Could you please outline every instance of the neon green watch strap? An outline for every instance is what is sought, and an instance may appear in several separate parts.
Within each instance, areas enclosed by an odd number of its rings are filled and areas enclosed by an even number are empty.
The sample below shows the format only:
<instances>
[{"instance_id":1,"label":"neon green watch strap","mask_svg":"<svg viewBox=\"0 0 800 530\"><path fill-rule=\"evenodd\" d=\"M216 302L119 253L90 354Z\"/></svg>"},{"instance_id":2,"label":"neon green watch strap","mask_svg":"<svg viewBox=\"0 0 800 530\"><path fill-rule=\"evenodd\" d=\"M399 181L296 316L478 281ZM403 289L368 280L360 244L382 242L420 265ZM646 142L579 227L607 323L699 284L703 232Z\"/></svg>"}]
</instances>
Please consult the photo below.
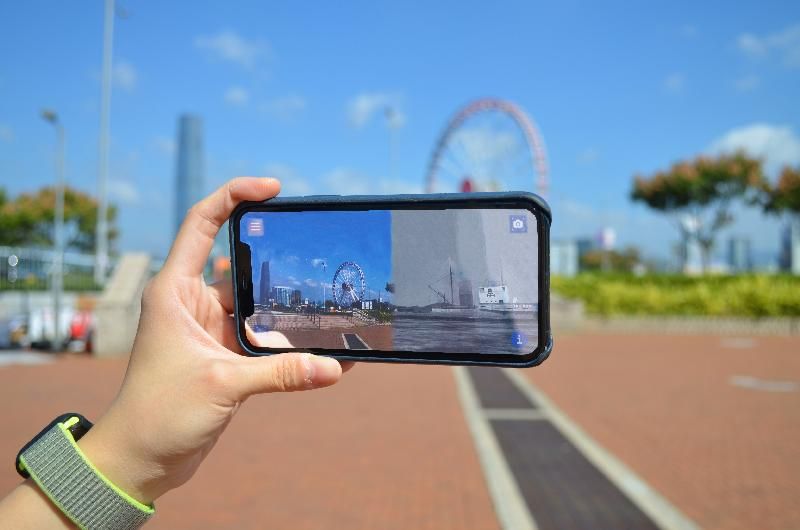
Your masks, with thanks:
<instances>
[{"instance_id":1,"label":"neon green watch strap","mask_svg":"<svg viewBox=\"0 0 800 530\"><path fill-rule=\"evenodd\" d=\"M81 529L126 530L139 528L154 514L154 507L140 503L118 488L90 463L73 438L68 428L79 418L75 417L63 423L56 424L20 455L20 463L39 487L61 511Z\"/></svg>"}]
</instances>

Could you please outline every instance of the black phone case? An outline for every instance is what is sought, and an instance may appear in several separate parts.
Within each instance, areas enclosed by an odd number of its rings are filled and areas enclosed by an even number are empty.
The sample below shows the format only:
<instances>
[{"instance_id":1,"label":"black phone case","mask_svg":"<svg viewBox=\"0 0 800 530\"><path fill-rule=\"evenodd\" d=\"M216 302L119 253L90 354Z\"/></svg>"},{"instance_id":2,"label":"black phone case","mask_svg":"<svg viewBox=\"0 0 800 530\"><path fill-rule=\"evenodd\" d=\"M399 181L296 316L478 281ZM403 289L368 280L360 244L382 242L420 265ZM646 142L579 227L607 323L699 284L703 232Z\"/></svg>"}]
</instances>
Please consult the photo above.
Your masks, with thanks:
<instances>
[{"instance_id":1,"label":"black phone case","mask_svg":"<svg viewBox=\"0 0 800 530\"><path fill-rule=\"evenodd\" d=\"M553 348L553 338L550 323L550 251L549 238L552 213L546 201L537 195L529 192L474 192L468 193L419 194L397 195L354 195L350 196L332 195L321 195L290 197L278 197L262 202L242 202L233 210L229 222L229 234L237 339L244 352L251 356L260 356L293 351L305 351L346 361L427 364L521 367L537 366L547 359ZM338 209L348 206L360 207L369 206L373 209L421 209L461 205L476 207L490 204L494 209L499 206L518 207L526 202L534 206L534 211L543 214L537 216L541 230L539 244L539 292L546 294L540 296L540 335L543 339L532 357L521 356L519 361L493 359L494 354L481 355L479 360L458 359L456 354L442 353L442 358L414 357L415 352L404 352L403 357L386 355L348 355L346 350L295 348L264 348L264 352L253 350L243 338L244 324L240 316L240 288L237 281L237 251L236 247L239 219L245 212L255 207L261 210L280 211L292 211Z\"/></svg>"}]
</instances>

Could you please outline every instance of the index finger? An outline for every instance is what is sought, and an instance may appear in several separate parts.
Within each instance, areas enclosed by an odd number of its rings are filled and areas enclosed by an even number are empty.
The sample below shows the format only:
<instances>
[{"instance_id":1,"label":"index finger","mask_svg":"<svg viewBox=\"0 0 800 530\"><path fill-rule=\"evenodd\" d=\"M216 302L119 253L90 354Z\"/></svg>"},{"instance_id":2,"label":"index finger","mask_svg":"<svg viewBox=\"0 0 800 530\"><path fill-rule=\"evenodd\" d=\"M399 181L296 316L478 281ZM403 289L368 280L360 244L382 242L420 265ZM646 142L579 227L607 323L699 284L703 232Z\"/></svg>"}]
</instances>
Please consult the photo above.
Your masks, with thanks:
<instances>
[{"instance_id":1,"label":"index finger","mask_svg":"<svg viewBox=\"0 0 800 530\"><path fill-rule=\"evenodd\" d=\"M239 177L231 180L195 205L188 211L165 262L164 268L181 275L194 276L202 274L211 251L215 237L236 206L243 201L261 201L274 197L280 190L280 182L272 178Z\"/></svg>"}]
</instances>

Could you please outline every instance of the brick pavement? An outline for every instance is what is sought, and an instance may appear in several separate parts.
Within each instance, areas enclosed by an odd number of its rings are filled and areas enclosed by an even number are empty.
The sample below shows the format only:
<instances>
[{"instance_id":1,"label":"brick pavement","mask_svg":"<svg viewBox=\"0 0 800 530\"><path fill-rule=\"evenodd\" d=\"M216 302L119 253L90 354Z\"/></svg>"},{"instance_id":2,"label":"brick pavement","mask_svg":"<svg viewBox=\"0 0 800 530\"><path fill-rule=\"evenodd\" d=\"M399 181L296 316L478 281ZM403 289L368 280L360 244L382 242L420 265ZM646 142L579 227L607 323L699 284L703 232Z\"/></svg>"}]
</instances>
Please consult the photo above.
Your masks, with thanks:
<instances>
[{"instance_id":1,"label":"brick pavement","mask_svg":"<svg viewBox=\"0 0 800 530\"><path fill-rule=\"evenodd\" d=\"M526 371L526 375L599 443L613 453L706 530L760 530L800 528L800 392L767 392L730 385L731 376L744 375L762 379L800 381L800 338L764 337L739 341L721 337L639 336L567 336L557 338L555 352L541 367Z\"/></svg>"},{"instance_id":2,"label":"brick pavement","mask_svg":"<svg viewBox=\"0 0 800 530\"><path fill-rule=\"evenodd\" d=\"M361 529L497 529L494 512L456 394L451 369L444 367L361 365L346 375L346 380L334 387L313 392L253 397L242 408L196 476L187 485L164 496L157 504L159 513L147 528L275 528L298 529L336 528ZM20 366L0 369L0 420L16 427L0 439L0 455L6 455L6 466L0 466L0 496L18 483L12 460L19 447L55 415L69 409L85 412L90 418L97 418L113 396L124 372L124 360L71 359L34 367Z\"/></svg>"},{"instance_id":3,"label":"brick pavement","mask_svg":"<svg viewBox=\"0 0 800 530\"><path fill-rule=\"evenodd\" d=\"M309 393L254 398L243 408L196 477L183 488L162 498L152 528L431 528L497 528L494 513L448 368L389 365L360 365L339 386ZM559 336L555 352L543 366L523 372L590 435L706 530L800 528L800 392L771 392L731 385L732 376L746 376L766 380L800 380L800 339L773 337L739 340L716 337L639 336ZM0 439L0 455L8 455L8 465L0 470L0 495L18 483L10 462L20 445L44 423L63 410L78 410L96 418L112 397L124 371L124 360L94 360L74 357L47 365L0 367L0 417L5 425L17 426ZM514 396L507 397L495 406L513 407Z\"/></svg>"}]
</instances>

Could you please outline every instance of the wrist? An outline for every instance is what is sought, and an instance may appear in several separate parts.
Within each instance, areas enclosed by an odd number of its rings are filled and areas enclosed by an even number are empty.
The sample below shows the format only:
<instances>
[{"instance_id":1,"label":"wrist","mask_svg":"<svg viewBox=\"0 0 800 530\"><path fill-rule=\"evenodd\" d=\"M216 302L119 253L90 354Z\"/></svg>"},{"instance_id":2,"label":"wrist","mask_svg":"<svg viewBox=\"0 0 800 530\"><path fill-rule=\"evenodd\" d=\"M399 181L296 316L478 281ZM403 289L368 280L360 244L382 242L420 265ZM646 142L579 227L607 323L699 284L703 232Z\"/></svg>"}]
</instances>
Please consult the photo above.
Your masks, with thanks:
<instances>
[{"instance_id":1,"label":"wrist","mask_svg":"<svg viewBox=\"0 0 800 530\"><path fill-rule=\"evenodd\" d=\"M113 417L108 414L98 421L94 426L78 443L88 460L110 481L118 488L134 499L144 504L152 505L155 500L166 492L162 485L163 474L157 465L149 461L136 446L130 427L130 422L126 425L114 423Z\"/></svg>"}]
</instances>

